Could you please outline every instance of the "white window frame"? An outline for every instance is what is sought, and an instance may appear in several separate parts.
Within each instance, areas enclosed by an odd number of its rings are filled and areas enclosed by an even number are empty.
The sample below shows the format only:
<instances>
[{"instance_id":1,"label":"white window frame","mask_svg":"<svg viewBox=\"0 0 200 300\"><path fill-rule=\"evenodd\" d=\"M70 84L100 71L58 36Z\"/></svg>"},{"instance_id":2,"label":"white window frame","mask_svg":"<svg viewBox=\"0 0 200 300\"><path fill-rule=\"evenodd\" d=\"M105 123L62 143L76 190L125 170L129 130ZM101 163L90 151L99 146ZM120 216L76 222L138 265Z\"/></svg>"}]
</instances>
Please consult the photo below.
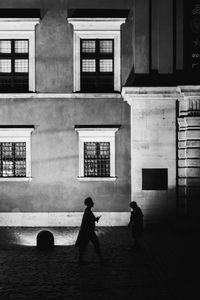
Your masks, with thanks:
<instances>
[{"instance_id":1,"label":"white window frame","mask_svg":"<svg viewBox=\"0 0 200 300\"><path fill-rule=\"evenodd\" d=\"M33 132L34 128L32 127L30 128L0 128L0 142L25 142L26 144L26 177L0 177L0 181L29 181L32 179L31 176L31 133Z\"/></svg>"},{"instance_id":2,"label":"white window frame","mask_svg":"<svg viewBox=\"0 0 200 300\"><path fill-rule=\"evenodd\" d=\"M28 74L29 78L29 92L35 92L35 26L39 23L40 19L38 18L29 18L31 19L25 18L27 19L21 18L0 18L0 39L27 39L29 42L29 58L28 56L29 64L29 70Z\"/></svg>"},{"instance_id":3,"label":"white window frame","mask_svg":"<svg viewBox=\"0 0 200 300\"><path fill-rule=\"evenodd\" d=\"M121 34L120 30L121 24L125 23L126 18L68 18L68 22L72 24L74 29L73 32L73 92L80 92L80 72L80 39L114 39L114 91L121 91L121 58L120 60L121 54Z\"/></svg>"},{"instance_id":4,"label":"white window frame","mask_svg":"<svg viewBox=\"0 0 200 300\"><path fill-rule=\"evenodd\" d=\"M118 130L118 128L114 127L112 128L76 128L74 129L78 132L79 140L79 171L78 180L83 181L114 181L116 180L115 167L115 134ZM84 142L109 142L110 144L110 177L84 177Z\"/></svg>"}]
</instances>

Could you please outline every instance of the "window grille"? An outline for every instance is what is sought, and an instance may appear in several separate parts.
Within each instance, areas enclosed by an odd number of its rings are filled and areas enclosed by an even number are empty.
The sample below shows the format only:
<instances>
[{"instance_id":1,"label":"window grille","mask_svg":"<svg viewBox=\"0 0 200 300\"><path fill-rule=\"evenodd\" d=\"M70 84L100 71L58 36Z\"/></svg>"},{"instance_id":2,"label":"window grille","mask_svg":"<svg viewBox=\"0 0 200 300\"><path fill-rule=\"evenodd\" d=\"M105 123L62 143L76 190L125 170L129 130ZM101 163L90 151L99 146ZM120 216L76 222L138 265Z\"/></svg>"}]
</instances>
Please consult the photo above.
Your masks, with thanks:
<instances>
[{"instance_id":1,"label":"window grille","mask_svg":"<svg viewBox=\"0 0 200 300\"><path fill-rule=\"evenodd\" d=\"M82 62L82 72L89 72L87 73L91 72L95 72L96 70L96 64L95 59L83 59Z\"/></svg>"},{"instance_id":2,"label":"window grille","mask_svg":"<svg viewBox=\"0 0 200 300\"><path fill-rule=\"evenodd\" d=\"M15 40L0 40L0 92L24 92L28 91L28 76L29 66L28 58L29 48L29 44L28 40Z\"/></svg>"},{"instance_id":3,"label":"window grille","mask_svg":"<svg viewBox=\"0 0 200 300\"><path fill-rule=\"evenodd\" d=\"M14 44L15 46L15 53L28 53L28 41L26 40L16 40Z\"/></svg>"},{"instance_id":4,"label":"window grille","mask_svg":"<svg viewBox=\"0 0 200 300\"><path fill-rule=\"evenodd\" d=\"M0 40L0 53L11 53L11 41L9 40Z\"/></svg>"},{"instance_id":5,"label":"window grille","mask_svg":"<svg viewBox=\"0 0 200 300\"><path fill-rule=\"evenodd\" d=\"M0 73L10 73L11 71L11 60L9 59L0 59Z\"/></svg>"},{"instance_id":6,"label":"window grille","mask_svg":"<svg viewBox=\"0 0 200 300\"><path fill-rule=\"evenodd\" d=\"M1 142L0 145L0 177L26 177L26 143L24 142Z\"/></svg>"},{"instance_id":7,"label":"window grille","mask_svg":"<svg viewBox=\"0 0 200 300\"><path fill-rule=\"evenodd\" d=\"M99 41L100 47L100 52L103 53L112 53L113 51L113 41L111 40L101 40Z\"/></svg>"},{"instance_id":8,"label":"window grille","mask_svg":"<svg viewBox=\"0 0 200 300\"><path fill-rule=\"evenodd\" d=\"M113 63L111 59L101 59L100 62L100 72L113 72Z\"/></svg>"},{"instance_id":9,"label":"window grille","mask_svg":"<svg viewBox=\"0 0 200 300\"><path fill-rule=\"evenodd\" d=\"M109 177L110 175L110 143L108 142L84 142L84 176L87 177Z\"/></svg>"},{"instance_id":10,"label":"window grille","mask_svg":"<svg viewBox=\"0 0 200 300\"><path fill-rule=\"evenodd\" d=\"M85 53L95 53L96 49L96 44L94 40L83 40L82 43L82 52Z\"/></svg>"},{"instance_id":11,"label":"window grille","mask_svg":"<svg viewBox=\"0 0 200 300\"><path fill-rule=\"evenodd\" d=\"M15 72L18 73L28 73L28 60L22 59L16 59L15 62Z\"/></svg>"},{"instance_id":12,"label":"window grille","mask_svg":"<svg viewBox=\"0 0 200 300\"><path fill-rule=\"evenodd\" d=\"M91 40L81 39L81 63L80 61L81 67L81 90L84 92L110 92L114 90L114 40L95 39Z\"/></svg>"}]
</instances>

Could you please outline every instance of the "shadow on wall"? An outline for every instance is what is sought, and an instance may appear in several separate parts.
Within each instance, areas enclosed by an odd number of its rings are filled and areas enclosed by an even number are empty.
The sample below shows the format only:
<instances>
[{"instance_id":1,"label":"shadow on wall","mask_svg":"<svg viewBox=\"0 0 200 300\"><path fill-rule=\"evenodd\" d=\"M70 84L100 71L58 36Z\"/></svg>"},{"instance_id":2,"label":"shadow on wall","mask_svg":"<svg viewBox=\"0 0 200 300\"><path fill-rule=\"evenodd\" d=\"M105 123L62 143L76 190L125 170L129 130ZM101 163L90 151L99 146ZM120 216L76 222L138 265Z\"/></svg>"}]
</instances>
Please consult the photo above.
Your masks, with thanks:
<instances>
[{"instance_id":1,"label":"shadow on wall","mask_svg":"<svg viewBox=\"0 0 200 300\"><path fill-rule=\"evenodd\" d=\"M167 190L143 190L141 195L138 198L138 204L142 209L144 216L144 221L145 227L147 227L153 225L156 227L169 225L170 226L176 223L177 217L178 205L176 187L172 187ZM137 202L137 199L134 200Z\"/></svg>"},{"instance_id":2,"label":"shadow on wall","mask_svg":"<svg viewBox=\"0 0 200 300\"><path fill-rule=\"evenodd\" d=\"M135 70L133 65L132 68L124 85L125 87L129 87L134 86L135 76Z\"/></svg>"}]
</instances>

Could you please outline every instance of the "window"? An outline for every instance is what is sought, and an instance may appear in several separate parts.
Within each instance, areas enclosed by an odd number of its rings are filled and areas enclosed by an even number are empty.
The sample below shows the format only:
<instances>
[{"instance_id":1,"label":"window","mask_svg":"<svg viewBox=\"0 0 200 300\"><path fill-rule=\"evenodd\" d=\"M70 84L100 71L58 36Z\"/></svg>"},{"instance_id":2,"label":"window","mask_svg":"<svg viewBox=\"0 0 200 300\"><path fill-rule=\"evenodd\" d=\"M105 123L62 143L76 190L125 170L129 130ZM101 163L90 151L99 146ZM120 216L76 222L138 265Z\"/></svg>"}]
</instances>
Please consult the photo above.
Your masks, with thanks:
<instances>
[{"instance_id":1,"label":"window","mask_svg":"<svg viewBox=\"0 0 200 300\"><path fill-rule=\"evenodd\" d=\"M35 92L35 25L39 23L39 18L0 18L0 92L12 93L15 92Z\"/></svg>"},{"instance_id":2,"label":"window","mask_svg":"<svg viewBox=\"0 0 200 300\"><path fill-rule=\"evenodd\" d=\"M78 179L87 181L90 180L96 180L109 181L116 180L115 167L115 134L119 127L91 127L89 128L80 126L76 126L75 129L79 135L79 174Z\"/></svg>"},{"instance_id":3,"label":"window","mask_svg":"<svg viewBox=\"0 0 200 300\"><path fill-rule=\"evenodd\" d=\"M108 142L84 142L84 177L109 177L110 175L110 143Z\"/></svg>"},{"instance_id":4,"label":"window","mask_svg":"<svg viewBox=\"0 0 200 300\"><path fill-rule=\"evenodd\" d=\"M120 49L120 25L125 22L126 18L68 18L69 23L73 25L74 29L73 60L73 79L74 83L73 88L74 92L105 92L120 91L121 87L121 82L120 78L121 74Z\"/></svg>"},{"instance_id":5,"label":"window","mask_svg":"<svg viewBox=\"0 0 200 300\"><path fill-rule=\"evenodd\" d=\"M31 176L31 145L30 147L31 139L31 132L33 131L33 127L27 128L11 128L0 128L0 181L5 180L30 180Z\"/></svg>"},{"instance_id":6,"label":"window","mask_svg":"<svg viewBox=\"0 0 200 300\"><path fill-rule=\"evenodd\" d=\"M28 44L28 40L0 40L0 90L3 92L17 91L19 92L28 91L28 48L29 48Z\"/></svg>"},{"instance_id":7,"label":"window","mask_svg":"<svg viewBox=\"0 0 200 300\"><path fill-rule=\"evenodd\" d=\"M91 92L104 91L113 91L114 89L114 40L107 40L101 39L91 40L81 39L81 91Z\"/></svg>"}]
</instances>

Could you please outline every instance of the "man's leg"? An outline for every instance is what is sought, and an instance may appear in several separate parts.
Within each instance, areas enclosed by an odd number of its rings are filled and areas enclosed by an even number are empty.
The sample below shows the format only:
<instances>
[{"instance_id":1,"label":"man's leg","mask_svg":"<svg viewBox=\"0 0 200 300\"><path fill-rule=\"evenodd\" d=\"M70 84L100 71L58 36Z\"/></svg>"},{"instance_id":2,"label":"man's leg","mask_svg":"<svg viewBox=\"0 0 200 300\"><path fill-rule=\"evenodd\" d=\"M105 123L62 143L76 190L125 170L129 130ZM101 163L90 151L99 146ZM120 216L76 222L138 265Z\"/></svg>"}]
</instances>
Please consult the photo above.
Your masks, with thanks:
<instances>
[{"instance_id":1,"label":"man's leg","mask_svg":"<svg viewBox=\"0 0 200 300\"><path fill-rule=\"evenodd\" d=\"M83 258L87 248L88 244L89 241L87 241L83 243L79 248L79 258L78 263L80 264L84 263Z\"/></svg>"},{"instance_id":2,"label":"man's leg","mask_svg":"<svg viewBox=\"0 0 200 300\"><path fill-rule=\"evenodd\" d=\"M94 232L91 237L91 239L90 239L94 246L96 252L100 261L102 262L104 261L101 251L98 238L96 234Z\"/></svg>"}]
</instances>

